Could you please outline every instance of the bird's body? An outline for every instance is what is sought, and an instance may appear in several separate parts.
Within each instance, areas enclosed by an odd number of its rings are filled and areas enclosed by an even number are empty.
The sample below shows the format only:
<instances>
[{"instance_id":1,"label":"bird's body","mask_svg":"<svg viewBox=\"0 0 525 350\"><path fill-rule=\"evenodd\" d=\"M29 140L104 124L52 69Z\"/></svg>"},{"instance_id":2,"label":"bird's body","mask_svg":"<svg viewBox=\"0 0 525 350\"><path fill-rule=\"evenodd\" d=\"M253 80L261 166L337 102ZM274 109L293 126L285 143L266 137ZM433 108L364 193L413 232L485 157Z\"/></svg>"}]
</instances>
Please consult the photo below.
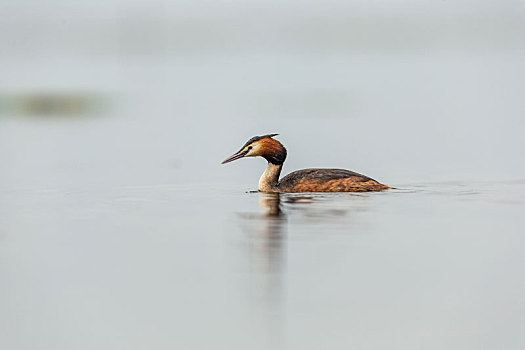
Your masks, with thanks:
<instances>
[{"instance_id":1,"label":"bird's body","mask_svg":"<svg viewBox=\"0 0 525 350\"><path fill-rule=\"evenodd\" d=\"M248 156L261 156L268 160L268 166L259 181L258 190L264 192L360 192L381 191L391 188L388 186L380 183L373 179L355 172L343 169L306 169L295 171L279 179L283 164L286 158L287 152L283 145L278 141L272 138L275 134L258 136L251 139L245 144L241 150L224 161L225 163Z\"/></svg>"},{"instance_id":2,"label":"bird's body","mask_svg":"<svg viewBox=\"0 0 525 350\"><path fill-rule=\"evenodd\" d=\"M357 192L380 191L390 188L389 187L363 175L344 169L305 169L293 172L287 175L280 180L277 187L278 192Z\"/></svg>"}]
</instances>

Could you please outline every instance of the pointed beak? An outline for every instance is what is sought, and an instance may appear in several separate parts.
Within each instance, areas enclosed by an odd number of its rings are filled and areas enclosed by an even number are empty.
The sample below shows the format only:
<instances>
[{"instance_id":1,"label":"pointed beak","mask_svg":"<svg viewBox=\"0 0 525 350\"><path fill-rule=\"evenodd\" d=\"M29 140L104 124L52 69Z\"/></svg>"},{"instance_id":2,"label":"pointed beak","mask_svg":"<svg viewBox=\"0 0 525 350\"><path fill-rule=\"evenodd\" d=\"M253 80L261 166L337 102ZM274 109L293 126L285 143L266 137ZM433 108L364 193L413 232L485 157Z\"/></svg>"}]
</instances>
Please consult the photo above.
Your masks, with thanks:
<instances>
[{"instance_id":1,"label":"pointed beak","mask_svg":"<svg viewBox=\"0 0 525 350\"><path fill-rule=\"evenodd\" d=\"M233 161L244 157L248 152L249 151L239 151L226 159L220 164L223 164L228 163Z\"/></svg>"}]
</instances>

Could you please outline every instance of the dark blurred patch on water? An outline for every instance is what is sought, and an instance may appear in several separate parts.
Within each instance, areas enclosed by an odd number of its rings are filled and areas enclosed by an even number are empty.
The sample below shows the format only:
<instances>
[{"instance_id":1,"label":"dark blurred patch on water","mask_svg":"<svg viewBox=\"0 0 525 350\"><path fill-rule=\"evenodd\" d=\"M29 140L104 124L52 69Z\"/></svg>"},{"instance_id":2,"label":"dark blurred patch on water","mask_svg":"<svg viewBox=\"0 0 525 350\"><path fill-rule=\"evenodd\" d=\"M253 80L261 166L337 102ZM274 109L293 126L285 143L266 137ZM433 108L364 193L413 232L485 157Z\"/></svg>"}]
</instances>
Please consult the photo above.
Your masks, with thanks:
<instances>
[{"instance_id":1,"label":"dark blurred patch on water","mask_svg":"<svg viewBox=\"0 0 525 350\"><path fill-rule=\"evenodd\" d=\"M0 114L12 116L13 115L50 117L61 116L72 117L86 115L95 115L99 116L108 112L109 102L109 97L105 94L99 94L91 92L79 92L69 91L61 92L43 91L45 92L8 93L0 95Z\"/></svg>"}]
</instances>

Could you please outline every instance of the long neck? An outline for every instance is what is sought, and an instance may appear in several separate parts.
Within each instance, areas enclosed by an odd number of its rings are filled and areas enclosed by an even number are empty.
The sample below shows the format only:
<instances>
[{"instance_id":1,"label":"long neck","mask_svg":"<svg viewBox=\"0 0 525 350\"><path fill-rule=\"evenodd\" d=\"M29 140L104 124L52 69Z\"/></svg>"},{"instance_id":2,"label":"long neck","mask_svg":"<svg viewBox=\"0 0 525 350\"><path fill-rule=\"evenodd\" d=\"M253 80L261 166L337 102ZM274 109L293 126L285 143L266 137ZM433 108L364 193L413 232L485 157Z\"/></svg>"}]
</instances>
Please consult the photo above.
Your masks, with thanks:
<instances>
[{"instance_id":1,"label":"long neck","mask_svg":"<svg viewBox=\"0 0 525 350\"><path fill-rule=\"evenodd\" d=\"M259 181L258 190L265 192L276 192L280 174L282 169L283 164L282 163L278 165L268 162L268 165L265 171L262 175Z\"/></svg>"}]
</instances>

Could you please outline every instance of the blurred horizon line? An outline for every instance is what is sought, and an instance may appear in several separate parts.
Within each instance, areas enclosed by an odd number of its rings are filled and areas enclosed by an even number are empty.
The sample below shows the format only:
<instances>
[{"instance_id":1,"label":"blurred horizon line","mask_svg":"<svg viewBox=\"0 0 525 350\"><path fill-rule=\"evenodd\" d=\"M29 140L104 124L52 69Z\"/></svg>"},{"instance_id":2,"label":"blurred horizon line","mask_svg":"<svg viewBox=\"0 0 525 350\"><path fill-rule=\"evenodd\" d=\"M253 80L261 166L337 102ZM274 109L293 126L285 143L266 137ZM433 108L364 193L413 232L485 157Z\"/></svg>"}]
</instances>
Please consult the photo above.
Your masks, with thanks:
<instances>
[{"instance_id":1,"label":"blurred horizon line","mask_svg":"<svg viewBox=\"0 0 525 350\"><path fill-rule=\"evenodd\" d=\"M164 55L190 53L235 52L277 49L284 53L289 52L332 53L334 49L340 52L379 53L386 52L453 51L458 52L469 51L502 50L506 51L525 50L525 43L521 38L525 28L522 14L506 15L441 16L428 18L403 17L399 16L364 18L355 18L340 16L309 16L289 18L275 18L271 25L266 21L249 16L212 19L174 19L160 15L155 16L125 17L111 19L51 20L1 20L0 25L0 39L4 42L2 56L7 57L34 52L43 53L64 52L80 54L135 55Z\"/></svg>"}]
</instances>

